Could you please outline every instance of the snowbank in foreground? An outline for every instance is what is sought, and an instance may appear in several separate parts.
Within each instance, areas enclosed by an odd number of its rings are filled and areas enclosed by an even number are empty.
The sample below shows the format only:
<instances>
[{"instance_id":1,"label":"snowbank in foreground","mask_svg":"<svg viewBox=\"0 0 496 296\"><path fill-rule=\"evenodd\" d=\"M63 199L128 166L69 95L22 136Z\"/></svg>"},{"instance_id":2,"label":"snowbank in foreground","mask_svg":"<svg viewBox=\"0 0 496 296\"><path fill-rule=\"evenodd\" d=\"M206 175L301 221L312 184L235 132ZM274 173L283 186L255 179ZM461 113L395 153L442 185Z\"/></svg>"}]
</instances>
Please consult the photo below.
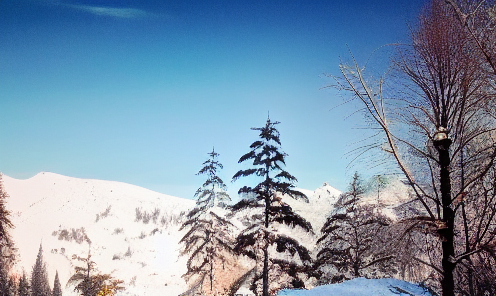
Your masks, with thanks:
<instances>
[{"instance_id":1,"label":"snowbank in foreground","mask_svg":"<svg viewBox=\"0 0 496 296\"><path fill-rule=\"evenodd\" d=\"M352 280L337 284L320 286L310 290L283 290L278 293L278 296L327 296L331 295L348 296L432 296L426 289L411 283L395 279L373 279L357 278Z\"/></svg>"}]
</instances>

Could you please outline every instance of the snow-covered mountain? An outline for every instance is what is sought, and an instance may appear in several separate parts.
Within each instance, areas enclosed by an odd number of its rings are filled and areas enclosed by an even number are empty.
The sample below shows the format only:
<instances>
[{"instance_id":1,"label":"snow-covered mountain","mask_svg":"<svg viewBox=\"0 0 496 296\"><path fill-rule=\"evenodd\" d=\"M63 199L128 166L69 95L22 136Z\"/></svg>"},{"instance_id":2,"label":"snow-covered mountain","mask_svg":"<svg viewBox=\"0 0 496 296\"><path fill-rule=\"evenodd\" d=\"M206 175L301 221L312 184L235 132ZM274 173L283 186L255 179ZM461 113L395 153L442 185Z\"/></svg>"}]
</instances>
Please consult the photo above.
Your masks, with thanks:
<instances>
[{"instance_id":1,"label":"snow-covered mountain","mask_svg":"<svg viewBox=\"0 0 496 296\"><path fill-rule=\"evenodd\" d=\"M64 286L74 270L72 255L86 257L89 251L99 270L105 273L111 273L116 278L124 280L126 289L121 295L177 295L186 290L187 286L181 276L185 273L186 258L179 256L179 241L184 234L178 230L185 213L194 206L194 201L161 194L136 186L118 182L72 178L52 173L44 172L26 180L19 180L3 175L5 189L10 196L7 202L7 207L12 213L12 221L16 228L11 232L19 252L18 270L24 269L29 275L36 259L40 243L42 243L50 280L52 284L57 269L64 291L64 295L75 295L72 286ZM283 201L291 205L295 211L312 223L315 232L318 233L340 192L326 183L315 191L299 189L309 197L309 203L298 201L283 197ZM309 245L313 244L314 239L306 241Z\"/></svg>"},{"instance_id":2,"label":"snow-covered mountain","mask_svg":"<svg viewBox=\"0 0 496 296\"><path fill-rule=\"evenodd\" d=\"M12 213L12 221L15 226L12 235L18 249L19 257L18 267L30 273L36 259L40 243L42 243L49 276L52 284L57 269L64 291L64 295L75 295L72 287L64 287L74 270L72 255L87 257L89 249L99 271L110 273L117 278L125 281L127 295L177 295L187 287L181 277L185 270L185 258L179 257L178 245L181 235L178 230L182 215L194 206L194 201L161 194L137 186L116 182L72 178L51 173L41 173L27 180L19 180L3 175L5 189L10 196L7 202L7 207Z\"/></svg>"}]
</instances>

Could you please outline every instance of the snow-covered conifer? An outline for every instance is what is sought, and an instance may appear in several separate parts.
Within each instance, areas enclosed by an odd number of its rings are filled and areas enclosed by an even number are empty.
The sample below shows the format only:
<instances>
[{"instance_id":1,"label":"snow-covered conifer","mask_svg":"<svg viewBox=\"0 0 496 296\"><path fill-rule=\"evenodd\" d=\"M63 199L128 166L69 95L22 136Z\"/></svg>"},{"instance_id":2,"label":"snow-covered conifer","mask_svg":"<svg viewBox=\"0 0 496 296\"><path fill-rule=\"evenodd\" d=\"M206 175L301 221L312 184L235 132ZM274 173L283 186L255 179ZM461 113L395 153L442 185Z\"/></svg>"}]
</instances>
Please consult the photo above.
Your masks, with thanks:
<instances>
[{"instance_id":1,"label":"snow-covered conifer","mask_svg":"<svg viewBox=\"0 0 496 296\"><path fill-rule=\"evenodd\" d=\"M58 271L56 271L56 273L54 281L53 292L53 296L62 296L62 294L61 285L59 280Z\"/></svg>"},{"instance_id":2,"label":"snow-covered conifer","mask_svg":"<svg viewBox=\"0 0 496 296\"><path fill-rule=\"evenodd\" d=\"M27 277L26 273L23 269L23 273L22 276L19 280L18 287L18 291L17 295L20 296L30 296L30 288L29 281Z\"/></svg>"},{"instance_id":3,"label":"snow-covered conifer","mask_svg":"<svg viewBox=\"0 0 496 296\"><path fill-rule=\"evenodd\" d=\"M31 296L51 296L51 292L46 265L43 258L43 251L41 243L40 246L36 261L32 271L31 278Z\"/></svg>"},{"instance_id":4,"label":"snow-covered conifer","mask_svg":"<svg viewBox=\"0 0 496 296\"><path fill-rule=\"evenodd\" d=\"M335 208L330 214L321 230L321 236L318 240L319 251L317 255L316 267L322 276L320 280L323 284L338 282L356 277L374 277L381 276L380 272L387 272L389 268L388 263L393 257L387 250L382 239L385 239L386 227L390 222L388 218L382 215L376 206L372 204L364 204L361 200L365 192L365 187L359 175L355 173L349 186L349 191L342 194L336 203Z\"/></svg>"},{"instance_id":5,"label":"snow-covered conifer","mask_svg":"<svg viewBox=\"0 0 496 296\"><path fill-rule=\"evenodd\" d=\"M226 186L221 178L217 175L217 171L223 168L223 166L217 159L219 155L213 147L212 152L208 153L209 159L204 162L201 170L196 175L207 175L207 179L200 188L196 190L195 197L197 200L197 205L198 209L203 210L207 208L210 208L216 205L223 207L231 200L229 196L226 191Z\"/></svg>"},{"instance_id":6,"label":"snow-covered conifer","mask_svg":"<svg viewBox=\"0 0 496 296\"><path fill-rule=\"evenodd\" d=\"M268 118L265 126L260 128L251 128L260 132L258 140L251 144L250 151L241 157L239 162L252 161L253 168L238 171L233 177L233 182L241 177L256 176L263 180L254 187L244 186L239 190L239 194L244 194L245 198L232 207L233 213L254 210L248 222L248 227L241 232L237 238L236 250L254 259L258 267L252 279L251 290L258 295L267 296L282 288L304 288L304 281L311 271L311 258L308 249L302 245L295 239L278 232L274 226L278 224L284 224L293 228L297 226L305 232L313 232L311 224L294 212L290 206L281 200L287 196L296 199L301 199L308 202L308 198L302 193L294 189L296 178L284 170L286 153L281 151L280 135L275 126L280 122L273 122Z\"/></svg>"},{"instance_id":7,"label":"snow-covered conifer","mask_svg":"<svg viewBox=\"0 0 496 296\"><path fill-rule=\"evenodd\" d=\"M14 296L16 295L17 287L17 283L15 279L11 274L9 277L7 269L5 270L1 273L0 278L0 295L10 296Z\"/></svg>"},{"instance_id":8,"label":"snow-covered conifer","mask_svg":"<svg viewBox=\"0 0 496 296\"><path fill-rule=\"evenodd\" d=\"M233 252L231 244L233 240L231 230L234 226L227 220L223 216L225 211L223 208L230 199L226 191L226 186L222 180L217 175L217 170L223 168L222 164L215 159L220 155L213 150L209 154L210 158L203 163L203 168L199 171L197 175L206 174L208 177L201 187L196 191L195 196L197 199L196 206L187 214L188 220L183 223L180 230L187 229L187 233L183 237L180 242L184 245L181 254L190 256L187 262L187 272L183 276L190 282L191 286L205 294L212 294L216 292L214 280L216 276L216 269L223 267L228 258ZM222 289L225 287L217 287Z\"/></svg>"}]
</instances>

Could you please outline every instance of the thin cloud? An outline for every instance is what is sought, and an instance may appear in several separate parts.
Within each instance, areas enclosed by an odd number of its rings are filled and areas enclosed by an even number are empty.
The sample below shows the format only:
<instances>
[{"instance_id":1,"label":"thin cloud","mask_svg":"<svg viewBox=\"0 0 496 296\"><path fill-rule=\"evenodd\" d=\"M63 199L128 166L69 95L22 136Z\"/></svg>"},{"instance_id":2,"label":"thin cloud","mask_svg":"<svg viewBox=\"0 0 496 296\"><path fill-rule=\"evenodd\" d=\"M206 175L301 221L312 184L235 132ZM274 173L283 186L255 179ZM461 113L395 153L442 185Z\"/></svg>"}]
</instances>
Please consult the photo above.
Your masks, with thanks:
<instances>
[{"instance_id":1,"label":"thin cloud","mask_svg":"<svg viewBox=\"0 0 496 296\"><path fill-rule=\"evenodd\" d=\"M107 16L119 18L129 18L127 19L152 16L152 14L147 12L143 10L132 8L122 8L102 7L98 6L76 5L66 5L72 8L88 12L97 15L103 16Z\"/></svg>"}]
</instances>

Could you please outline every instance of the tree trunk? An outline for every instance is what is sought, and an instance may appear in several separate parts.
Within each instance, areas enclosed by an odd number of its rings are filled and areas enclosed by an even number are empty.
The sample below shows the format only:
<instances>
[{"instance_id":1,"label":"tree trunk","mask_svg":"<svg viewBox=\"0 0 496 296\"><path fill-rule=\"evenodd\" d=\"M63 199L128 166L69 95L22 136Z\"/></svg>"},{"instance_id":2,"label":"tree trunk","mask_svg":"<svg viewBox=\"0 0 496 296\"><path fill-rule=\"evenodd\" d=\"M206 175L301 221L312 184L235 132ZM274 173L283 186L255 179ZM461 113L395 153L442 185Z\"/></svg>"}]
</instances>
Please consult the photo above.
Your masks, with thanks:
<instances>
[{"instance_id":1,"label":"tree trunk","mask_svg":"<svg viewBox=\"0 0 496 296\"><path fill-rule=\"evenodd\" d=\"M359 266L358 262L355 262L353 266L354 270L354 276L356 277L360 277Z\"/></svg>"},{"instance_id":2,"label":"tree trunk","mask_svg":"<svg viewBox=\"0 0 496 296\"><path fill-rule=\"evenodd\" d=\"M440 173L440 187L443 211L442 216L443 228L438 229L440 235L442 240L442 260L443 278L441 282L442 292L443 296L454 296L454 279L453 272L456 265L452 262L451 262L454 257L454 213L451 207L451 191L450 168L450 161L449 148L451 144L451 140L448 138L445 139L433 141L439 155Z\"/></svg>"},{"instance_id":3,"label":"tree trunk","mask_svg":"<svg viewBox=\"0 0 496 296\"><path fill-rule=\"evenodd\" d=\"M263 296L269 296L269 272L268 260L269 262L268 253L268 243L266 243L263 250L264 254L264 258L263 277ZM267 242L268 238L268 232L265 232L266 240Z\"/></svg>"},{"instance_id":4,"label":"tree trunk","mask_svg":"<svg viewBox=\"0 0 496 296\"><path fill-rule=\"evenodd\" d=\"M213 292L213 271L214 273L213 268L213 247L210 251L210 291Z\"/></svg>"},{"instance_id":5,"label":"tree trunk","mask_svg":"<svg viewBox=\"0 0 496 296\"><path fill-rule=\"evenodd\" d=\"M262 278L263 282L263 296L269 296L269 260L268 255L269 235L268 231L269 219L269 215L268 210L269 212L270 198L268 193L267 191L266 196L265 220L264 239L264 247L263 251L264 255L264 261Z\"/></svg>"},{"instance_id":6,"label":"tree trunk","mask_svg":"<svg viewBox=\"0 0 496 296\"><path fill-rule=\"evenodd\" d=\"M270 193L267 185L265 192L264 191L265 197L265 219L264 224L265 228L264 235L264 250L263 248L264 256L264 262L262 278L263 282L263 296L269 296L269 260L268 255L269 235L268 231L269 223L269 209L271 200L270 197ZM266 181L268 184L269 176L268 172L269 170L268 164L266 167L267 174L266 172Z\"/></svg>"}]
</instances>

